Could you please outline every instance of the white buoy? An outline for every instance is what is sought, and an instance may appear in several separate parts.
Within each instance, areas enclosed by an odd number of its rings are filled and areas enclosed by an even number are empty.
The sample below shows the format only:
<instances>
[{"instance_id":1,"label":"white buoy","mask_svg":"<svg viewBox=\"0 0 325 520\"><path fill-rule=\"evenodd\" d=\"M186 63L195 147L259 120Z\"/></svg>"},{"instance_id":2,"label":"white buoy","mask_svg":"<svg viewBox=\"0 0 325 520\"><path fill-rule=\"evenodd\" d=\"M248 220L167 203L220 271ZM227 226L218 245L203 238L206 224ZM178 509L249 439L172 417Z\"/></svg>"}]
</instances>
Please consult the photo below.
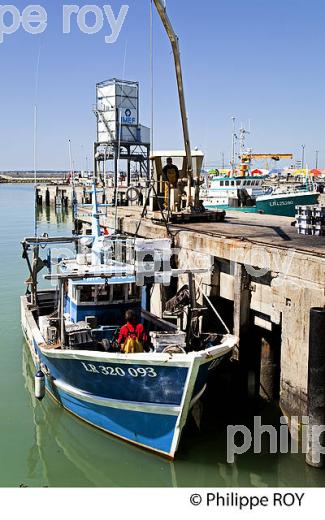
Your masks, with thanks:
<instances>
[{"instance_id":1,"label":"white buoy","mask_svg":"<svg viewBox=\"0 0 325 520\"><path fill-rule=\"evenodd\" d=\"M44 398L45 394L45 378L44 373L40 370L39 369L35 375L35 397L40 401Z\"/></svg>"}]
</instances>

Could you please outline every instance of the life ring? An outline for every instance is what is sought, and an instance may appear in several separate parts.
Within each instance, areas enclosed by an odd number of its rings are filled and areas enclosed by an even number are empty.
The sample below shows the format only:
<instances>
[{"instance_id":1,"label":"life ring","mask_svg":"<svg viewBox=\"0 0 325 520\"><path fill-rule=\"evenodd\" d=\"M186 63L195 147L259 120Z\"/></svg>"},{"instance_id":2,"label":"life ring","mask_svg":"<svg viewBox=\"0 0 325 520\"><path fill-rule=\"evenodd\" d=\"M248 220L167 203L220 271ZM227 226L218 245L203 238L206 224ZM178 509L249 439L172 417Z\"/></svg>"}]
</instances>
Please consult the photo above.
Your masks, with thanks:
<instances>
[{"instance_id":1,"label":"life ring","mask_svg":"<svg viewBox=\"0 0 325 520\"><path fill-rule=\"evenodd\" d=\"M139 200L140 196L140 191L138 188L134 187L129 187L126 192L126 197L128 201L133 202Z\"/></svg>"}]
</instances>

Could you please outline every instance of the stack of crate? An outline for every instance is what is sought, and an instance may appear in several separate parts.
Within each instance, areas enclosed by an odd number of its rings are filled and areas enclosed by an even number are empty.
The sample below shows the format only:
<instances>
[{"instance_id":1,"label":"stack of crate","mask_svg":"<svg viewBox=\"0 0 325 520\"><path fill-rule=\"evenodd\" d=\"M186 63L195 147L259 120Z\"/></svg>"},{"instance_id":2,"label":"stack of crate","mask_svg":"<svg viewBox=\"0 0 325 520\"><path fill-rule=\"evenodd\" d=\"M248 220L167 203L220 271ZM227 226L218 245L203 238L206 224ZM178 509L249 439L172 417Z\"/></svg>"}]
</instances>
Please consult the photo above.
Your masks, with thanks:
<instances>
[{"instance_id":1,"label":"stack of crate","mask_svg":"<svg viewBox=\"0 0 325 520\"><path fill-rule=\"evenodd\" d=\"M325 236L325 206L321 205L313 205L309 206L296 206L296 227L298 231L298 234L306 235L319 236Z\"/></svg>"}]
</instances>

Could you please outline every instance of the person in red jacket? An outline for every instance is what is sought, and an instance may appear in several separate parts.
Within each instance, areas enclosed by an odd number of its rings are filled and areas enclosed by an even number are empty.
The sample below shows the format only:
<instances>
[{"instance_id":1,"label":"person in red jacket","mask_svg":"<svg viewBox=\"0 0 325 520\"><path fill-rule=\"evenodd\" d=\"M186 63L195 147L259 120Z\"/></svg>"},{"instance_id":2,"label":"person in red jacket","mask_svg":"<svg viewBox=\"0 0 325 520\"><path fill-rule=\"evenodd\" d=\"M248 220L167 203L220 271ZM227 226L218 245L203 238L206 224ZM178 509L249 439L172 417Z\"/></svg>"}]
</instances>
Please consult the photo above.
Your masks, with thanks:
<instances>
[{"instance_id":1,"label":"person in red jacket","mask_svg":"<svg viewBox=\"0 0 325 520\"><path fill-rule=\"evenodd\" d=\"M148 340L148 337L143 325L138 322L135 312L132 310L128 310L125 315L126 323L125 325L121 327L118 339L119 346L123 348L123 346L129 338L136 338L142 345L144 348Z\"/></svg>"}]
</instances>

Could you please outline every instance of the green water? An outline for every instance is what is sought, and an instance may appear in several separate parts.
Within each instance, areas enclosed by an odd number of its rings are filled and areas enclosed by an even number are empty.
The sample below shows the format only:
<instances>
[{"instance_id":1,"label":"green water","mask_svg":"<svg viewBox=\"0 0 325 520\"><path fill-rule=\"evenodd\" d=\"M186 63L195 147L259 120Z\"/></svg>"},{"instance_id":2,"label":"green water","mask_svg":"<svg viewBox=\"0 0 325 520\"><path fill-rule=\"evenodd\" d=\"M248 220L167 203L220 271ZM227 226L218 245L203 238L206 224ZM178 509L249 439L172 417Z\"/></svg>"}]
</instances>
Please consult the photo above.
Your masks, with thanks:
<instances>
[{"instance_id":1,"label":"green water","mask_svg":"<svg viewBox=\"0 0 325 520\"><path fill-rule=\"evenodd\" d=\"M191 486L195 487L240 486L323 486L325 482L325 473L305 466L302 455L291 455L247 454L239 457L235 465L227 465L226 460L225 426L220 424L219 411L226 392L219 391L214 394L204 418L201 431L192 428L185 430L176 462L171 463L114 439L86 425L62 409L47 397L39 404L33 396L33 380L34 370L26 350L20 328L19 296L25 291L24 284L27 274L25 263L21 258L20 239L33 233L33 187L25 185L0 185L0 248L1 252L0 287L0 354L0 486ZM63 234L71 231L71 217L44 211L39 216L39 233ZM231 408L227 412L230 422L234 421Z\"/></svg>"}]
</instances>

